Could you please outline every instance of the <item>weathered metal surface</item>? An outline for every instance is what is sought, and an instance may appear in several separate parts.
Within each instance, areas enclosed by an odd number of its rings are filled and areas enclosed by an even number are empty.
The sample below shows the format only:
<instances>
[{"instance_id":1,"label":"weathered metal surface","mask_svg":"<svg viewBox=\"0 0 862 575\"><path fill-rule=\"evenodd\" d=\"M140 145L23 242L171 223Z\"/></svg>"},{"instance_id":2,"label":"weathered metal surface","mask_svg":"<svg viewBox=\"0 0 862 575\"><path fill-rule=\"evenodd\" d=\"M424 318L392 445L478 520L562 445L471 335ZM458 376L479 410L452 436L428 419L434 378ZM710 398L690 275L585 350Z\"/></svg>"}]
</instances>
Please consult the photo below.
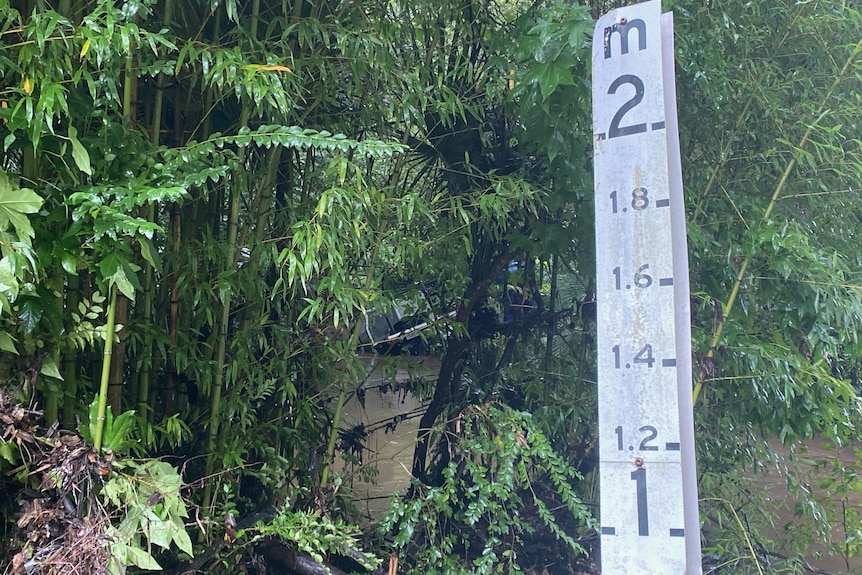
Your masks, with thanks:
<instances>
[{"instance_id":1,"label":"weathered metal surface","mask_svg":"<svg viewBox=\"0 0 862 575\"><path fill-rule=\"evenodd\" d=\"M690 370L690 362L678 357L675 301L682 296L676 284L671 218L671 190L668 161L669 155L663 70L660 1L656 0L616 10L600 19L595 28L593 56L595 199L597 242L598 350L600 461L600 509L603 575L638 573L681 575L686 569L686 556L678 384L678 364ZM688 355L688 344L680 347Z\"/></svg>"}]
</instances>

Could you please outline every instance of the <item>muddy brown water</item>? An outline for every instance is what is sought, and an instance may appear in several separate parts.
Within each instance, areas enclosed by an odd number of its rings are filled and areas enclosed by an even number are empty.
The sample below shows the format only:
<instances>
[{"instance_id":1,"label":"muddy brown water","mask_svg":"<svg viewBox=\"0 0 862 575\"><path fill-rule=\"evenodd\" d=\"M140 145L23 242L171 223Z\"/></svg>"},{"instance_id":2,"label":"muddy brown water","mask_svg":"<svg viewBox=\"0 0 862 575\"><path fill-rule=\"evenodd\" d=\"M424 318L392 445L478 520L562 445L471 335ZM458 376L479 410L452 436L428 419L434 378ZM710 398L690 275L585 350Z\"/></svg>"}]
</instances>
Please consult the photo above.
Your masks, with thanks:
<instances>
[{"instance_id":1,"label":"muddy brown water","mask_svg":"<svg viewBox=\"0 0 862 575\"><path fill-rule=\"evenodd\" d=\"M342 428L354 428L361 425L368 435L363 442L365 448L361 463L377 467L378 474L371 482L359 477L355 466L342 465L341 472L348 479L352 478L352 485L357 505L363 512L367 520L379 520L389 507L390 497L395 493L402 493L409 487L413 449L424 404L403 388L411 380L423 378L433 382L436 378L440 365L438 359L422 356L411 357L409 363L396 368L399 358L389 358L370 354L362 358L369 371L369 375L363 386L364 402L354 398L345 405Z\"/></svg>"},{"instance_id":2,"label":"muddy brown water","mask_svg":"<svg viewBox=\"0 0 862 575\"><path fill-rule=\"evenodd\" d=\"M394 360L375 355L367 355L363 359L370 373L365 385L364 405L354 398L345 405L342 428L351 428L361 425L370 432L364 441L363 464L376 466L379 474L370 482L358 476L356 466L342 465L340 471L352 484L356 503L368 521L379 520L389 507L390 496L402 493L409 487L413 449L423 404L403 388L409 380L421 377L433 382L439 369L439 363L435 358L417 357L399 369L393 368ZM769 535L779 542L788 527L799 523L799 518L794 516L794 508L797 502L788 492L786 478L774 469L765 474L757 476L754 480L768 493L764 504L776 508L779 515L775 523L775 532ZM825 573L837 575L862 575L862 557L828 556L822 546L812 546L805 557L811 567ZM804 457L813 462L831 462L836 459L852 467L856 461L853 445L837 449L829 448L822 439L806 442ZM841 500L817 488L817 477L811 477L810 484L816 495L824 497L840 509L840 505L860 507L859 496ZM832 530L833 541L844 541L847 536L842 523L836 521Z\"/></svg>"},{"instance_id":3,"label":"muddy brown water","mask_svg":"<svg viewBox=\"0 0 862 575\"><path fill-rule=\"evenodd\" d=\"M859 446L847 445L838 448L830 447L828 440L816 439L797 444L797 453L808 462L802 469L802 479L806 489L812 491L814 498L821 502L837 515L837 520L833 521L831 533L832 541L840 546L852 535L852 528L848 527L846 531L841 516L844 509L854 509L861 512L862 502L858 493L843 496L822 488L819 484L822 473L817 471L816 463L828 468L838 461L851 471L857 464L856 450ZM770 534L779 542L787 532L805 527L800 525L801 519L794 514L799 500L791 495L788 490L786 476L774 468L766 474L756 477L757 483L767 491L769 497L764 503L771 506L778 511L774 533ZM851 557L827 554L825 545L812 545L808 550L805 559L811 567L823 574L827 573L837 575L862 575L862 556ZM777 452L786 454L788 449L775 439L772 443Z\"/></svg>"}]
</instances>

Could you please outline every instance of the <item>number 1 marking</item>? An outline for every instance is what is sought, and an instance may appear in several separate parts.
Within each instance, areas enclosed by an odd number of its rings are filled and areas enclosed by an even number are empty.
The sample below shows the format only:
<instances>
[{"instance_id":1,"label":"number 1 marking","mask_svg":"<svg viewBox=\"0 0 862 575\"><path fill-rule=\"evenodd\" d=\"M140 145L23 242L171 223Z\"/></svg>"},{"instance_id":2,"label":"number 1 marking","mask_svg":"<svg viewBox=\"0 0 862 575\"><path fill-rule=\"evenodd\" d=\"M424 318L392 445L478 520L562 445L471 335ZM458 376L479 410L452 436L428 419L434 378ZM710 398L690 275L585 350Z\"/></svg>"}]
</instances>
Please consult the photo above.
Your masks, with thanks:
<instances>
[{"instance_id":1,"label":"number 1 marking","mask_svg":"<svg viewBox=\"0 0 862 575\"><path fill-rule=\"evenodd\" d=\"M649 536L648 514L646 484L646 471L643 467L631 472L631 479L636 481L637 513L638 517L638 532L639 536Z\"/></svg>"}]
</instances>

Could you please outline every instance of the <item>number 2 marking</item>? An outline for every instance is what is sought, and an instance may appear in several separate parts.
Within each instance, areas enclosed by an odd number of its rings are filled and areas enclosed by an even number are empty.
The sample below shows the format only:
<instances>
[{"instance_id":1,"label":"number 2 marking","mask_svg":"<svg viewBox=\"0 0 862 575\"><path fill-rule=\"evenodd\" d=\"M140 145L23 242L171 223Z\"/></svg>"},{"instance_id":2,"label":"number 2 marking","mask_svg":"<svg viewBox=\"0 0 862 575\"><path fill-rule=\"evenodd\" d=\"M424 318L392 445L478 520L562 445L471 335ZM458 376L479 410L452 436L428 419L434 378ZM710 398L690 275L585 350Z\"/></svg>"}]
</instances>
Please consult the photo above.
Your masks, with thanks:
<instances>
[{"instance_id":1,"label":"number 2 marking","mask_svg":"<svg viewBox=\"0 0 862 575\"><path fill-rule=\"evenodd\" d=\"M612 138L642 133L647 131L647 124L643 123L620 127L620 123L624 116L632 109L641 103L643 99L645 90L643 82L639 77L632 74L624 74L615 79L611 84L607 92L612 95L624 84L630 84L635 87L635 92L634 96L623 104L614 115L611 121L608 132L608 138Z\"/></svg>"},{"instance_id":2,"label":"number 2 marking","mask_svg":"<svg viewBox=\"0 0 862 575\"><path fill-rule=\"evenodd\" d=\"M646 425L648 426L641 426L638 430L642 432L648 432L647 436L643 438L638 448L642 451L657 451L659 450L658 446L649 445L650 442L657 438L657 430L655 427Z\"/></svg>"}]
</instances>

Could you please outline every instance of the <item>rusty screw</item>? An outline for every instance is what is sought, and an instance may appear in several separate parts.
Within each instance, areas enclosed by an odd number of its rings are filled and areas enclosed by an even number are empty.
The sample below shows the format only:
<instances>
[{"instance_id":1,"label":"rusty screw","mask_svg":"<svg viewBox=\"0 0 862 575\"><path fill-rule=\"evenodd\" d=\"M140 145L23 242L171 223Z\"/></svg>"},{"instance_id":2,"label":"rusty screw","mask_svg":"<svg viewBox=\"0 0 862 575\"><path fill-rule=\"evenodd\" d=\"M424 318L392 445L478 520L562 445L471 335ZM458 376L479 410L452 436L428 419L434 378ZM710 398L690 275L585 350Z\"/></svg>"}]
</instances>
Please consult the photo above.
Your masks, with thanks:
<instances>
[{"instance_id":1,"label":"rusty screw","mask_svg":"<svg viewBox=\"0 0 862 575\"><path fill-rule=\"evenodd\" d=\"M635 466L639 468L643 466L644 465L644 461L643 458L638 456L638 457L635 458L634 461Z\"/></svg>"},{"instance_id":2,"label":"rusty screw","mask_svg":"<svg viewBox=\"0 0 862 575\"><path fill-rule=\"evenodd\" d=\"M623 17L620 20L620 25L625 26L627 23L627 18Z\"/></svg>"}]
</instances>

